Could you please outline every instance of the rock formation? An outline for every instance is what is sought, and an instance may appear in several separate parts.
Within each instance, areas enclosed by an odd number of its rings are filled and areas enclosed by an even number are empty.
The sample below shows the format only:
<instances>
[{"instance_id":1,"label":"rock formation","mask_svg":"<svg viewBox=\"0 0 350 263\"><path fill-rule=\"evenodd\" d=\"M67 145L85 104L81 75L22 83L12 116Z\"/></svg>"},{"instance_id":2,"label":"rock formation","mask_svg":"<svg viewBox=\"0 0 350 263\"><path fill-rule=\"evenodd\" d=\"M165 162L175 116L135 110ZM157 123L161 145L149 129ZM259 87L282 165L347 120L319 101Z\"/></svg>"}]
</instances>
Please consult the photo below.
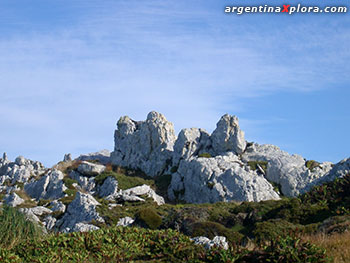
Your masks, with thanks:
<instances>
[{"instance_id":1,"label":"rock formation","mask_svg":"<svg viewBox=\"0 0 350 263\"><path fill-rule=\"evenodd\" d=\"M140 169L150 176L155 176L163 173L167 168L167 163L171 161L173 148L174 143L176 139L173 124L167 121L165 117L161 114L153 111L148 114L146 121L137 122L126 116L120 118L117 124L118 128L115 132L115 148L111 155L111 160L114 165L126 166L135 169Z\"/></svg>"},{"instance_id":2,"label":"rock formation","mask_svg":"<svg viewBox=\"0 0 350 263\"><path fill-rule=\"evenodd\" d=\"M222 201L258 201L279 199L281 195L296 196L309 190L314 186L342 177L350 173L350 158L333 165L329 162L321 163L306 160L298 155L291 155L275 146L247 143L241 130L236 116L223 115L212 134L198 128L182 129L177 138L172 124L160 113L150 112L145 121L135 121L126 116L119 119L114 137L115 147L112 153L106 150L79 156L76 160L72 160L70 155L65 155L64 162L47 170L40 162L32 161L20 156L12 163L5 153L0 160L0 190L3 195L2 201L9 206L17 206L31 220L38 222L50 230L66 232L94 230L107 219L98 213L100 204L106 210L123 205L127 202L143 202L152 200L158 205L164 204L165 200L148 185L140 185L127 189L120 189L124 181L118 182L118 175L113 174L111 164L142 171L151 177L164 176L172 179L168 188L168 198L174 201L183 201L191 203L210 203ZM225 247L225 241L219 237L213 240L198 237L194 242L206 244L208 248L215 244ZM135 219L125 217L118 220L118 225L125 226L133 224Z\"/></svg>"}]
</instances>

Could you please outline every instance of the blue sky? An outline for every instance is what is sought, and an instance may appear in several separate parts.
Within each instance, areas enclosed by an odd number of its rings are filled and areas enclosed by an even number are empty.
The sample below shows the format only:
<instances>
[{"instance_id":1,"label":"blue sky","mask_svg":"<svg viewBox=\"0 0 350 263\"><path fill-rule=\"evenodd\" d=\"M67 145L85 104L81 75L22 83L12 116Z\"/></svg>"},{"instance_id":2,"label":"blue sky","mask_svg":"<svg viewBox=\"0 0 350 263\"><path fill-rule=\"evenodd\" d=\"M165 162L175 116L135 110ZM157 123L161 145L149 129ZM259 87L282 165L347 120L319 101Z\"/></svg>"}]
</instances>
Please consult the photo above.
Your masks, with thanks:
<instances>
[{"instance_id":1,"label":"blue sky","mask_svg":"<svg viewBox=\"0 0 350 263\"><path fill-rule=\"evenodd\" d=\"M350 99L350 23L349 14L295 14L291 16L283 14L228 15L223 12L226 5L257 4L283 4L279 1L215 0L187 1L151 0L147 1L121 0L112 1L82 0L31 1L1 0L0 8L0 151L6 151L12 160L19 155L40 161L49 166L61 160L65 153L71 152L73 156L106 148L112 150L115 125L120 116L127 115L137 120L144 120L149 110L161 111L175 126L177 133L181 128L200 127L212 131L221 115L227 113L238 116L247 140L274 144L291 153L298 153L308 159L336 162L349 156ZM350 7L349 1L327 0L309 0L299 2L310 5L346 5ZM295 0L287 4L299 3Z\"/></svg>"}]
</instances>

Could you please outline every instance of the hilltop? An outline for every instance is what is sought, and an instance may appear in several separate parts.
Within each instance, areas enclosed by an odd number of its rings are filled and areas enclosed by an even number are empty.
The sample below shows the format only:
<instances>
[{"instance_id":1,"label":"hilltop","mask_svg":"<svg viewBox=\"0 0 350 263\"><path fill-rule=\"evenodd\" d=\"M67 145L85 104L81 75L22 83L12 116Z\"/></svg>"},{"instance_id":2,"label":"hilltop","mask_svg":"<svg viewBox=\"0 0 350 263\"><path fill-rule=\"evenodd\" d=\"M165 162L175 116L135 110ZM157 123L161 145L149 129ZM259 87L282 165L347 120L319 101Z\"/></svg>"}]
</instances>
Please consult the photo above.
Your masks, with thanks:
<instances>
[{"instance_id":1,"label":"hilltop","mask_svg":"<svg viewBox=\"0 0 350 263\"><path fill-rule=\"evenodd\" d=\"M114 135L115 145L113 152L104 151L82 155L73 160L68 153L63 160L51 168L46 168L39 162L26 159L20 156L13 162L4 155L0 160L0 191L5 209L4 216L14 207L49 236L53 233L89 232L103 239L108 231L130 233L121 227L149 229L146 235L166 235L164 243L169 242L168 235L184 242L190 247L188 253L202 253L200 260L211 262L207 252L198 252L193 244L201 244L208 248L218 247L217 256L233 259L233 254L239 254L241 260L273 257L278 246L284 256L288 253L282 249L284 242L291 244L303 236L324 233L345 232L349 224L349 190L350 159L345 159L335 164L306 160L298 155L291 155L272 145L262 145L246 141L236 116L222 115L212 135L200 128L183 129L176 137L173 125L160 113L150 112L145 121L135 121L126 116L120 118ZM295 244L299 254L308 251L320 261L324 256L321 250L314 250L305 243ZM21 239L12 244L13 253L29 260L31 256L18 249ZM66 241L84 236L69 234L62 238ZM261 250L259 244L270 243L270 250ZM82 260L95 258L90 250ZM253 252L232 249L254 247ZM134 253L128 259L146 259ZM26 244L29 252L35 240ZM177 255L174 260L182 257L174 250L170 254ZM52 251L56 256L63 252ZM193 259L186 254L181 256ZM151 232L160 230L166 232ZM114 254L113 259L119 258ZM103 253L97 249L96 253Z\"/></svg>"}]
</instances>

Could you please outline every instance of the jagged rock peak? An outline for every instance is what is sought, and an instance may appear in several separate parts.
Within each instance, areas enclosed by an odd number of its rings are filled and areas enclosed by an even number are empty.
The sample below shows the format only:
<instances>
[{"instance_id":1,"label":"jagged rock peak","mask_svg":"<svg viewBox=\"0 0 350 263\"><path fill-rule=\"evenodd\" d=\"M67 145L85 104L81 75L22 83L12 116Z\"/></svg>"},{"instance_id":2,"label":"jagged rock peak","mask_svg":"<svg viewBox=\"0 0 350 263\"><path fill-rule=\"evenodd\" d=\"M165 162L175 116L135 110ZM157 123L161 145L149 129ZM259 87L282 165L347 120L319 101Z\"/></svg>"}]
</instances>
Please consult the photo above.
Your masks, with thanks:
<instances>
[{"instance_id":1,"label":"jagged rock peak","mask_svg":"<svg viewBox=\"0 0 350 263\"><path fill-rule=\"evenodd\" d=\"M246 142L244 138L244 132L240 129L238 119L236 116L225 114L221 118L217 124L217 126L211 136L212 144L214 151L218 154L223 153L229 151L233 151L237 154L241 154L245 150L246 146Z\"/></svg>"},{"instance_id":2,"label":"jagged rock peak","mask_svg":"<svg viewBox=\"0 0 350 263\"><path fill-rule=\"evenodd\" d=\"M5 151L3 154L3 160L6 161L8 160L7 153Z\"/></svg>"},{"instance_id":3,"label":"jagged rock peak","mask_svg":"<svg viewBox=\"0 0 350 263\"><path fill-rule=\"evenodd\" d=\"M135 121L126 116L120 118L117 124L117 129L115 132L115 146L114 151L111 155L111 162L116 165L127 166L132 168L139 169L152 176L162 173L166 168L166 161L171 159L171 155L176 138L174 130L173 124L167 120L162 114L153 111L148 114L146 121Z\"/></svg>"}]
</instances>

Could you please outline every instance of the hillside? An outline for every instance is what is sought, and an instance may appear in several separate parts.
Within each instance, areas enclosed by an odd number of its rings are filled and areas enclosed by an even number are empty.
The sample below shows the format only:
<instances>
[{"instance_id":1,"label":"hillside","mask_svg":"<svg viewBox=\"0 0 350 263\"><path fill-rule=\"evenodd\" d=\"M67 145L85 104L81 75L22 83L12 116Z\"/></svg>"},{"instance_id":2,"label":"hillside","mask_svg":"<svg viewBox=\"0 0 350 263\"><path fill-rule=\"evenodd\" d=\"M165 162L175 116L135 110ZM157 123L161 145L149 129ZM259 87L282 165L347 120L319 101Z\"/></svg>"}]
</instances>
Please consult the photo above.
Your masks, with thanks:
<instances>
[{"instance_id":1,"label":"hillside","mask_svg":"<svg viewBox=\"0 0 350 263\"><path fill-rule=\"evenodd\" d=\"M12 163L5 155L0 160L0 187L3 210L0 218L2 229L0 260L11 262L50 262L55 261L100 262L170 262L267 262L327 262L327 256L334 256L338 263L347 254L338 252L342 245L332 245L336 234L340 241L346 234L350 220L350 159L345 159L337 164L321 163L284 152L276 146L246 142L235 116L223 115L212 134L198 128L182 129L177 137L172 124L160 113L150 112L145 121L135 121L126 116L120 118L115 133L115 147L113 152L104 151L83 155L73 160L68 153L63 161L48 169L39 162L19 157ZM317 243L319 247L310 244L305 241Z\"/></svg>"}]
</instances>

